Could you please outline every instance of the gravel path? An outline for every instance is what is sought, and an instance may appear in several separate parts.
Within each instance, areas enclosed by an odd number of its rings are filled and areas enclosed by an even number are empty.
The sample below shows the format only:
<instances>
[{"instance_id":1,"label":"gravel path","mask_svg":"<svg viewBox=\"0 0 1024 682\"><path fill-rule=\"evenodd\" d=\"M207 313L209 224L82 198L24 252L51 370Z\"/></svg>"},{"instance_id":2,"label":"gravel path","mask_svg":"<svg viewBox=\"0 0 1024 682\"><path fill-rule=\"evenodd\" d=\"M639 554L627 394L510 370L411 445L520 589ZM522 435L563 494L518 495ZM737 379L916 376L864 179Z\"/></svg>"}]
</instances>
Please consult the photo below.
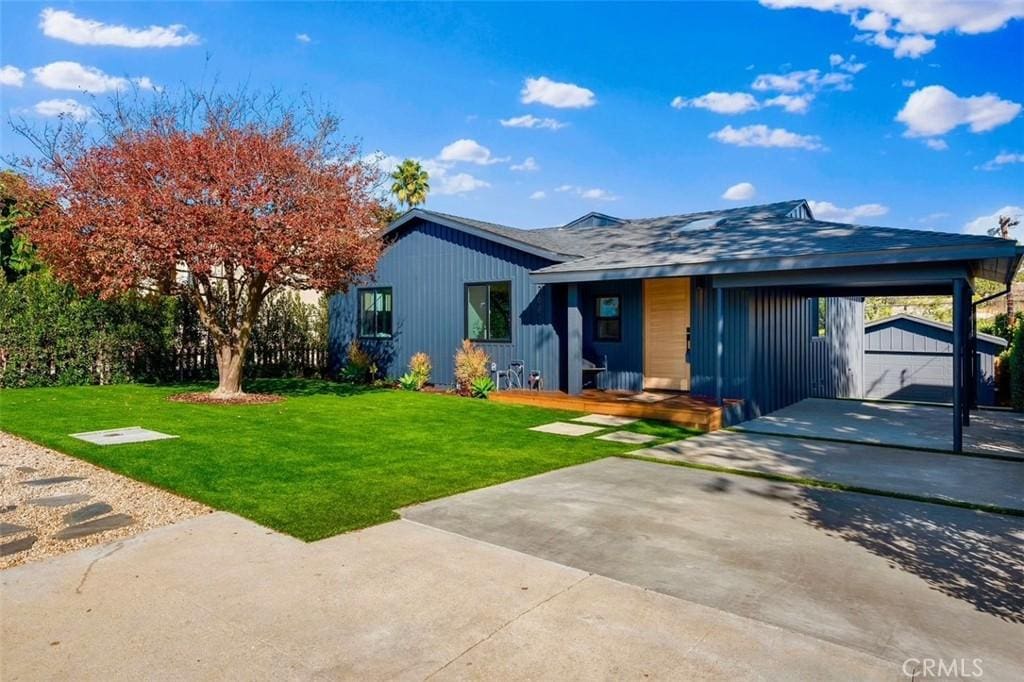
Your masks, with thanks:
<instances>
[{"instance_id":1,"label":"gravel path","mask_svg":"<svg viewBox=\"0 0 1024 682\"><path fill-rule=\"evenodd\" d=\"M0 431L0 549L0 570L9 567L133 535L149 529L211 512L206 506L111 472ZM56 539L58 534L72 538Z\"/></svg>"}]
</instances>

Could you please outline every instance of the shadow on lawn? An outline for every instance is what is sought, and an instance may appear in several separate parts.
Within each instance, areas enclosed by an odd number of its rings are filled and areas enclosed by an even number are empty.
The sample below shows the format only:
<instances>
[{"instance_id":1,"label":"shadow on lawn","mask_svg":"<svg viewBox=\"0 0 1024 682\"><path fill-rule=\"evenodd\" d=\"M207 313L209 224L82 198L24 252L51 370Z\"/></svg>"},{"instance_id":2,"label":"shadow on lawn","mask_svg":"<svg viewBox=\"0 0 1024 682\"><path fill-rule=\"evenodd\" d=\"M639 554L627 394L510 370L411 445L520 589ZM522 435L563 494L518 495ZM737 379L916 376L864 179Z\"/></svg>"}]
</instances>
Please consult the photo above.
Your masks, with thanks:
<instances>
[{"instance_id":1,"label":"shadow on lawn","mask_svg":"<svg viewBox=\"0 0 1024 682\"><path fill-rule=\"evenodd\" d=\"M244 390L248 393L256 393L273 394L289 397L303 397L325 395L332 395L340 397L347 397L387 390L383 388L357 385L319 379L287 378L259 378L244 381ZM200 392L211 391L216 387L216 383L208 382L175 386L183 391L193 391Z\"/></svg>"}]
</instances>

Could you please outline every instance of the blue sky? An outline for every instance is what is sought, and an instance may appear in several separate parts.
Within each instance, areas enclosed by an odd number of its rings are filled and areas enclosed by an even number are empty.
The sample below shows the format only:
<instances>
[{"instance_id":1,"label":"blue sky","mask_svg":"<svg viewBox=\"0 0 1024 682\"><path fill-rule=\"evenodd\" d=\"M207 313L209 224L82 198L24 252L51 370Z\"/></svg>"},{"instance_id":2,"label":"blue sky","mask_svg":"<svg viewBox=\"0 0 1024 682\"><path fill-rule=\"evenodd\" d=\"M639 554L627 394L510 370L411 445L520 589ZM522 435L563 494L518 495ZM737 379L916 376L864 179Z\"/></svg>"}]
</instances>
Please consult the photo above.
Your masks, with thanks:
<instances>
[{"instance_id":1,"label":"blue sky","mask_svg":"<svg viewBox=\"0 0 1024 682\"><path fill-rule=\"evenodd\" d=\"M1024 206L1024 13L1020 0L935 3L893 0L765 0L765 4L731 2L663 4L401 4L3 3L0 57L4 155L28 151L5 122L10 115L44 123L57 112L74 110L82 116L129 80L166 87L216 78L228 87L242 82L315 95L344 118L343 132L387 164L394 158L421 158L434 177L428 208L524 227L560 224L591 210L630 218L797 198L813 200L819 217L895 226L960 231L973 220Z\"/></svg>"}]
</instances>

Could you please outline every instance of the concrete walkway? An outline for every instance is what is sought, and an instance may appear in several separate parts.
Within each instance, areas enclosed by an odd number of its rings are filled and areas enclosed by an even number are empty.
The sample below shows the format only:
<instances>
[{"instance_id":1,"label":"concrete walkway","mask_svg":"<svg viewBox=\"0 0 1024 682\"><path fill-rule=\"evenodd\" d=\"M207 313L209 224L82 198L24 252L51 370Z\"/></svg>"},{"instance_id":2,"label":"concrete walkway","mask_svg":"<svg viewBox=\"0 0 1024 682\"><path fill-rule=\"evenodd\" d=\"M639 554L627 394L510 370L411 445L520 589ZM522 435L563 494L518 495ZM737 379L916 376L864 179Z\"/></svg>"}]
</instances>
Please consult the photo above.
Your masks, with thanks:
<instances>
[{"instance_id":1,"label":"concrete walkway","mask_svg":"<svg viewBox=\"0 0 1024 682\"><path fill-rule=\"evenodd\" d=\"M408 508L404 517L765 623L858 651L898 665L911 657L982 659L986 679L1014 679L1024 667L1024 541L1024 519L868 495L805 488L654 463L611 458ZM844 675L830 670L821 679L844 679Z\"/></svg>"},{"instance_id":2,"label":"concrete walkway","mask_svg":"<svg viewBox=\"0 0 1024 682\"><path fill-rule=\"evenodd\" d=\"M899 447L952 450L952 411L949 407L889 402L817 399L812 397L757 419L734 426L734 430L782 435L836 439L854 442L889 445ZM969 452L1024 457L1024 415L1005 411L982 410L971 413L971 426L964 429L964 449Z\"/></svg>"},{"instance_id":3,"label":"concrete walkway","mask_svg":"<svg viewBox=\"0 0 1024 682\"><path fill-rule=\"evenodd\" d=\"M670 461L679 461L749 471L815 479L863 488L1020 510L1024 514L1024 463L850 443L837 443L810 439L775 436L753 433L720 431L630 453Z\"/></svg>"},{"instance_id":4,"label":"concrete walkway","mask_svg":"<svg viewBox=\"0 0 1024 682\"><path fill-rule=\"evenodd\" d=\"M275 533L233 515L217 513L144 533L129 539L0 572L3 612L0 621L4 680L215 679L686 679L731 680L744 678L901 680L900 665L862 650L690 601L652 592L591 573L407 521L399 521L309 544Z\"/></svg>"}]
</instances>

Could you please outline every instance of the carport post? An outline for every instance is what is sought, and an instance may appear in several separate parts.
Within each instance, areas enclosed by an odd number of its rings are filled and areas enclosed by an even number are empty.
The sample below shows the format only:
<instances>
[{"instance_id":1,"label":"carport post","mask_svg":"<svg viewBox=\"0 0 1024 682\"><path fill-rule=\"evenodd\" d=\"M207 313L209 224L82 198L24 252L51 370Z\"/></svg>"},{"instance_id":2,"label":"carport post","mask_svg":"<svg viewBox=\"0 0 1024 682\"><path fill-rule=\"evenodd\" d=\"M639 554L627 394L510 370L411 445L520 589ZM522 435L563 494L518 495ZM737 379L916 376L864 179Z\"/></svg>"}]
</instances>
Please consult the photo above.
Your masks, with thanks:
<instances>
[{"instance_id":1,"label":"carport post","mask_svg":"<svg viewBox=\"0 0 1024 682\"><path fill-rule=\"evenodd\" d=\"M714 288L715 296L715 400L717 405L723 405L723 400L724 328L724 291L722 287Z\"/></svg>"},{"instance_id":2,"label":"carport post","mask_svg":"<svg viewBox=\"0 0 1024 682\"><path fill-rule=\"evenodd\" d=\"M953 411L954 415L953 432L953 448L955 452L961 453L963 449L964 403L964 356L966 297L966 282L961 278L953 279L953 400Z\"/></svg>"}]
</instances>

